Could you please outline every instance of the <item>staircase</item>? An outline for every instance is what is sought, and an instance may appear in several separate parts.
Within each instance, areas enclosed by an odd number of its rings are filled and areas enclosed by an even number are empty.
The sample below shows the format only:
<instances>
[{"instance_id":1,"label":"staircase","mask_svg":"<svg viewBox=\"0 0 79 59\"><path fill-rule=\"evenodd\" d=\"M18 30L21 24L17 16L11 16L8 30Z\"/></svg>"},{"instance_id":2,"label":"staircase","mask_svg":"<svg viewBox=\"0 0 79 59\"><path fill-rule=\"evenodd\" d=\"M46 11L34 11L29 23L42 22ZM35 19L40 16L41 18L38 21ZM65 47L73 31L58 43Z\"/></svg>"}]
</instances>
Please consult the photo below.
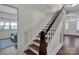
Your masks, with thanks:
<instances>
[{"instance_id":1,"label":"staircase","mask_svg":"<svg viewBox=\"0 0 79 59\"><path fill-rule=\"evenodd\" d=\"M40 40L36 39L37 40L33 40L33 44L32 44L28 46L29 48L23 52L26 54L29 55L38 55L39 49Z\"/></svg>"},{"instance_id":2,"label":"staircase","mask_svg":"<svg viewBox=\"0 0 79 59\"><path fill-rule=\"evenodd\" d=\"M44 43L46 43L47 44L48 43L48 40L50 41L51 38L52 38L52 36L54 35L54 31L56 31L57 27L61 21L61 20L56 20L60 13L60 14L64 7L60 11L58 11L55 13L55 16L51 18L51 20L48 22L48 24L46 24L46 26L44 26L44 29L42 29L42 32L45 32L45 35L43 35L44 37L42 37L42 35L41 35L42 33L41 32L36 36L37 37L37 39L33 40L33 43L28 46L28 48L24 52L26 55L39 55L40 49L42 49L45 45L43 44L43 45L41 45L41 41L42 39L45 39L44 41L45 41ZM48 38L48 37L46 37L48 33L50 37ZM52 33L49 33L49 31L53 31ZM53 29L50 28L53 27ZM40 46L42 46L42 48ZM42 51L41 53L43 53ZM47 50L47 49L44 49ZM48 39L46 40L46 39ZM46 51L47 52L47 51ZM47 54L47 53L46 54Z\"/></svg>"},{"instance_id":3,"label":"staircase","mask_svg":"<svg viewBox=\"0 0 79 59\"><path fill-rule=\"evenodd\" d=\"M27 55L39 55L39 50L40 42L39 37L40 39L40 35L36 36L38 39L33 40L33 43L27 47L29 48L23 52ZM50 26L50 21L44 28L42 31L45 31L48 27L49 24Z\"/></svg>"}]
</instances>

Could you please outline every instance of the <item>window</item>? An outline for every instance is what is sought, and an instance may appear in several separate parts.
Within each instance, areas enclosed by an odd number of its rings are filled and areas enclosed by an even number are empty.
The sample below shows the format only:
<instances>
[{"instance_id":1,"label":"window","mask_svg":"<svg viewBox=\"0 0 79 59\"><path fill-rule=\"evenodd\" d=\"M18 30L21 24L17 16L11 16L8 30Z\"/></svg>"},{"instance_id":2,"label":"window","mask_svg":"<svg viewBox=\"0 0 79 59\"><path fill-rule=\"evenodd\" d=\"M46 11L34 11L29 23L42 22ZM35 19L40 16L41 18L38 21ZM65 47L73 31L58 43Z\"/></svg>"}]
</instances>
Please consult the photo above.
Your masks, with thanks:
<instances>
[{"instance_id":1,"label":"window","mask_svg":"<svg viewBox=\"0 0 79 59\"><path fill-rule=\"evenodd\" d=\"M16 30L17 28L17 21L14 21L8 20L6 21L0 21L0 28L1 32L3 30Z\"/></svg>"},{"instance_id":2,"label":"window","mask_svg":"<svg viewBox=\"0 0 79 59\"><path fill-rule=\"evenodd\" d=\"M11 29L17 29L17 22L11 22Z\"/></svg>"},{"instance_id":3,"label":"window","mask_svg":"<svg viewBox=\"0 0 79 59\"><path fill-rule=\"evenodd\" d=\"M4 25L4 22L0 22L0 31L3 27Z\"/></svg>"},{"instance_id":4,"label":"window","mask_svg":"<svg viewBox=\"0 0 79 59\"><path fill-rule=\"evenodd\" d=\"M66 31L68 28L68 22L64 23L66 24L65 27Z\"/></svg>"},{"instance_id":5,"label":"window","mask_svg":"<svg viewBox=\"0 0 79 59\"><path fill-rule=\"evenodd\" d=\"M0 26L3 26L4 24L4 22L0 22Z\"/></svg>"},{"instance_id":6,"label":"window","mask_svg":"<svg viewBox=\"0 0 79 59\"><path fill-rule=\"evenodd\" d=\"M4 29L9 29L10 27L9 28L10 23L9 22L5 22L4 27Z\"/></svg>"},{"instance_id":7,"label":"window","mask_svg":"<svg viewBox=\"0 0 79 59\"><path fill-rule=\"evenodd\" d=\"M77 30L79 30L79 21L77 21L76 26L77 26Z\"/></svg>"}]
</instances>

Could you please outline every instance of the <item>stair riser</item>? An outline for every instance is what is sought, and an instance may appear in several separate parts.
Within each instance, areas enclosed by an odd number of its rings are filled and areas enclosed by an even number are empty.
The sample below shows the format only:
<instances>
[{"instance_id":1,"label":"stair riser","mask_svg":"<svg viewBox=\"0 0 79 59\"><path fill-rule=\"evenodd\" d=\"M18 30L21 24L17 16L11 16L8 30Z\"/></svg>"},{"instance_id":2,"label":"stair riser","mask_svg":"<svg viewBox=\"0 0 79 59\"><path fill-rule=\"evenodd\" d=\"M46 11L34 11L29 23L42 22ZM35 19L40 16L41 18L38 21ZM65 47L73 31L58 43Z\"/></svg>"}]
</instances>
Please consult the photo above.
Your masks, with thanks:
<instances>
[{"instance_id":1,"label":"stair riser","mask_svg":"<svg viewBox=\"0 0 79 59\"><path fill-rule=\"evenodd\" d=\"M35 44L37 46L41 45L40 44L35 42L32 43Z\"/></svg>"},{"instance_id":2,"label":"stair riser","mask_svg":"<svg viewBox=\"0 0 79 59\"><path fill-rule=\"evenodd\" d=\"M30 47L28 48L38 55L39 52L34 49Z\"/></svg>"}]
</instances>

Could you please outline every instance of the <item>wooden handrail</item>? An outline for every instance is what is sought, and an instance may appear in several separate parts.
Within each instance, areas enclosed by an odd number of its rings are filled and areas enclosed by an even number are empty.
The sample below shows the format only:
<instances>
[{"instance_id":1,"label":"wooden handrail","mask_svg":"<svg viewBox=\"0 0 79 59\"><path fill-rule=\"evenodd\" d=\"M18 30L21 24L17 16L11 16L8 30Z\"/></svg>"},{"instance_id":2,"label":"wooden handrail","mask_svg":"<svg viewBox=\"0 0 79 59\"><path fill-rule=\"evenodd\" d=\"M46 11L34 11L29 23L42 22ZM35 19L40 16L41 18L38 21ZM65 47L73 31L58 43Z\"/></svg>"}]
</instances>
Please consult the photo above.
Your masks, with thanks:
<instances>
[{"instance_id":1,"label":"wooden handrail","mask_svg":"<svg viewBox=\"0 0 79 59\"><path fill-rule=\"evenodd\" d=\"M62 7L62 9L56 13L56 14L55 18L50 19L53 20L49 26L46 31L41 31L39 35L40 35L40 42L39 51L39 55L46 55L47 53L47 46L45 34L46 36L48 32L56 20L63 9L65 7Z\"/></svg>"},{"instance_id":2,"label":"wooden handrail","mask_svg":"<svg viewBox=\"0 0 79 59\"><path fill-rule=\"evenodd\" d=\"M56 13L58 13L49 26L46 31L46 34L44 35L46 35L54 23L59 15L63 9L65 7L61 7L63 8L58 12Z\"/></svg>"}]
</instances>

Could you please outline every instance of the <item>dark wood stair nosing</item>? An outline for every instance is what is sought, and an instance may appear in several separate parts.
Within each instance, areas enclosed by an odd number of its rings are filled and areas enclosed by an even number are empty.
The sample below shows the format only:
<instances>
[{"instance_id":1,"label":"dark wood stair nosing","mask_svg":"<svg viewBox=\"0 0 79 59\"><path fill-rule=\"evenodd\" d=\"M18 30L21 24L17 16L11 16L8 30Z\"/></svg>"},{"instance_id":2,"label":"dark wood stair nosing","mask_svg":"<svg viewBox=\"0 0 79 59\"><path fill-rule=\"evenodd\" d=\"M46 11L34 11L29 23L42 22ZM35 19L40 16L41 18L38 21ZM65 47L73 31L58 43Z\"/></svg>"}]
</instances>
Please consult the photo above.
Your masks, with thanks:
<instances>
[{"instance_id":1,"label":"dark wood stair nosing","mask_svg":"<svg viewBox=\"0 0 79 59\"><path fill-rule=\"evenodd\" d=\"M37 39L35 40L32 41L40 44L40 40Z\"/></svg>"},{"instance_id":2,"label":"dark wood stair nosing","mask_svg":"<svg viewBox=\"0 0 79 59\"><path fill-rule=\"evenodd\" d=\"M39 46L35 45L36 44L32 44L28 46L36 50L37 51L39 51Z\"/></svg>"},{"instance_id":3,"label":"dark wood stair nosing","mask_svg":"<svg viewBox=\"0 0 79 59\"><path fill-rule=\"evenodd\" d=\"M24 51L25 54L30 55L38 55L32 51L33 50L28 49Z\"/></svg>"},{"instance_id":4,"label":"dark wood stair nosing","mask_svg":"<svg viewBox=\"0 0 79 59\"><path fill-rule=\"evenodd\" d=\"M40 37L40 35L39 35L35 37Z\"/></svg>"}]
</instances>

